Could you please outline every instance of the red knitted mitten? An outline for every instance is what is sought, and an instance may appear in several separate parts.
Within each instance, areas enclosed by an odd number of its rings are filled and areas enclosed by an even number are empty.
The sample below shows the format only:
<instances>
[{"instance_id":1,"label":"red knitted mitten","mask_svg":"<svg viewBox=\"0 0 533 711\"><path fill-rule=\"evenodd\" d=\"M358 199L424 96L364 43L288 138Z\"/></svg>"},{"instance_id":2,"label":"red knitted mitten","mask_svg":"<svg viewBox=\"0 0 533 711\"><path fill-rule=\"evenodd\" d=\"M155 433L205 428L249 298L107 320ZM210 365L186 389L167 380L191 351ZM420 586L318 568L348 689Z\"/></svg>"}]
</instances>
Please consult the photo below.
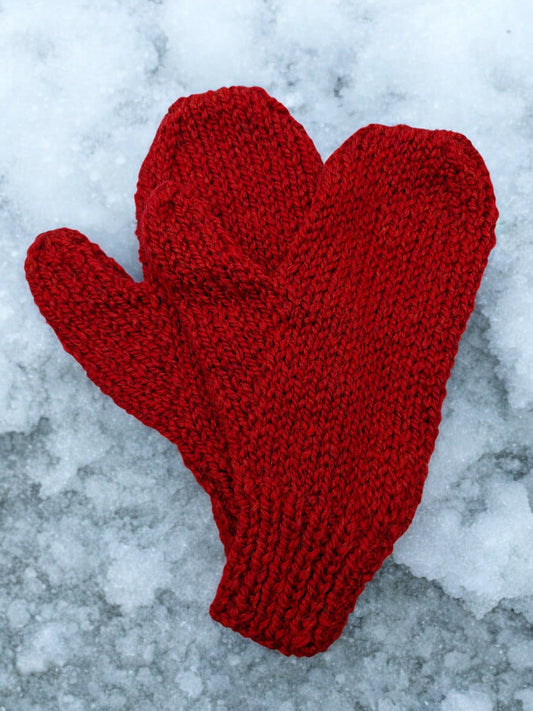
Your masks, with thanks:
<instances>
[{"instance_id":1,"label":"red knitted mitten","mask_svg":"<svg viewBox=\"0 0 533 711\"><path fill-rule=\"evenodd\" d=\"M285 258L272 265L265 263L224 225L206 202L197 199L185 185L163 184L149 200L143 224L151 239L145 257L178 299L181 321L201 367L229 447L237 523L234 539L211 613L216 620L284 654L309 655L325 650L341 632L360 592L411 522L420 499L437 433L445 387L492 246L497 215L491 181L481 158L466 138L452 132L372 125L356 133L331 156L322 169L317 191L303 227L286 236Z\"/></svg>"},{"instance_id":2,"label":"red knitted mitten","mask_svg":"<svg viewBox=\"0 0 533 711\"><path fill-rule=\"evenodd\" d=\"M174 304L160 288L160 274L151 272L142 256L151 235L138 230L145 280L136 284L123 269L80 233L65 228L41 234L27 252L26 275L36 303L66 349L78 360L92 380L119 405L178 445L185 462L212 498L214 515L226 550L231 543L234 520L231 474L227 448L203 386L202 375L181 330ZM186 181L196 195L207 201L223 226L263 264L276 263L285 248L284 241L301 225L315 189L322 162L311 140L285 108L259 88L233 87L177 100L165 117L141 169L136 197L137 216L140 221L149 194L164 180Z\"/></svg>"}]
</instances>

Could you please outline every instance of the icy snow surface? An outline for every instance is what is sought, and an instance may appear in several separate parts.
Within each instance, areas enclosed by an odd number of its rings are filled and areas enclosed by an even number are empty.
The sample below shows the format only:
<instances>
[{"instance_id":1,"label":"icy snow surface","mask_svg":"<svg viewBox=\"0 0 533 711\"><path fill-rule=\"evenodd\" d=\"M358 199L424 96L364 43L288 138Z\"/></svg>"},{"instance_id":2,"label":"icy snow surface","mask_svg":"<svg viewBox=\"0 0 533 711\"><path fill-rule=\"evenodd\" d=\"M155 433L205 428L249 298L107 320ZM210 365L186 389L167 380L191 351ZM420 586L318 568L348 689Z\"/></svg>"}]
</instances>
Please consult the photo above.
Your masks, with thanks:
<instances>
[{"instance_id":1,"label":"icy snow surface","mask_svg":"<svg viewBox=\"0 0 533 711\"><path fill-rule=\"evenodd\" d=\"M1 711L214 710L237 709L399 711L418 709L457 711L533 711L532 662L533 516L532 512L533 310L533 6L528 0L415 1L192 0L0 0L0 454L0 707ZM184 467L174 446L112 404L64 351L34 305L22 274L25 251L37 233L64 224L85 232L138 278L133 199L138 169L167 107L179 96L234 84L260 84L287 106L308 131L325 159L354 130L371 122L451 129L466 134L482 154L493 178L500 214L497 239L449 384L441 428L423 498L413 524L359 600L342 637L324 655L297 661L265 649L214 623L207 613L223 564L223 554L211 516L209 500Z\"/></svg>"}]
</instances>

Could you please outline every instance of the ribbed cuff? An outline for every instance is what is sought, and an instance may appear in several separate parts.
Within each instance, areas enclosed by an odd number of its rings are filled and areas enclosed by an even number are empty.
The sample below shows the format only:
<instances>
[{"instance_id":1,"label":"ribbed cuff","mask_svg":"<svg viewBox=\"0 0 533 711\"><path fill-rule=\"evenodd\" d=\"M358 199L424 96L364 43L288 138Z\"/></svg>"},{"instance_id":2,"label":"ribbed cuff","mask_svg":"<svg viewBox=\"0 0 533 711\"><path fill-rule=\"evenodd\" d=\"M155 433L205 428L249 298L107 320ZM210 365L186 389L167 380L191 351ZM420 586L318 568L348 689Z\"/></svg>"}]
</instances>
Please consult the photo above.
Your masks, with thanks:
<instances>
[{"instance_id":1,"label":"ribbed cuff","mask_svg":"<svg viewBox=\"0 0 533 711\"><path fill-rule=\"evenodd\" d=\"M305 525L296 530L293 520L280 519L277 526L270 523L257 528L253 523L240 526L230 551L216 595L209 611L214 620L269 648L276 649L286 655L309 656L325 651L340 635L360 593L392 549L393 541L382 540L378 546L373 545L371 550L365 546L365 539L349 522L339 521L333 532L324 528L314 531Z\"/></svg>"}]
</instances>

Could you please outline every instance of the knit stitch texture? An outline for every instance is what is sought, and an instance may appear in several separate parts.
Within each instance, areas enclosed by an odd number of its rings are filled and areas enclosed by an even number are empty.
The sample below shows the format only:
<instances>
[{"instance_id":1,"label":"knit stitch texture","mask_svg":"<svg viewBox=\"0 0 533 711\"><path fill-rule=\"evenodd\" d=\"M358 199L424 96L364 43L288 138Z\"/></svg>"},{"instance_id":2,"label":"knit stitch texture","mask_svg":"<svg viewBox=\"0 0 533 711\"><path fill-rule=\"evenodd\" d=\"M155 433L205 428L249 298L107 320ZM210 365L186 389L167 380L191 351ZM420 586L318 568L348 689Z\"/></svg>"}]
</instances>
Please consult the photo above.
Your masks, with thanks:
<instances>
[{"instance_id":1,"label":"knit stitch texture","mask_svg":"<svg viewBox=\"0 0 533 711\"><path fill-rule=\"evenodd\" d=\"M118 264L78 232L65 228L41 234L27 252L26 275L36 303L64 346L84 368L90 378L121 407L177 445L188 468L211 497L213 511L226 551L231 542L235 525L231 464L217 416L203 385L203 376L181 330L174 303L161 289L157 268L153 274L143 255L150 237L138 227L139 249L145 280L137 285ZM323 162L307 134L283 106L260 88L231 87L178 99L165 116L141 168L135 200L139 227L148 197L156 187L168 179L188 184L193 191L211 204L222 224L263 263L276 263L309 206Z\"/></svg>"},{"instance_id":2,"label":"knit stitch texture","mask_svg":"<svg viewBox=\"0 0 533 711\"><path fill-rule=\"evenodd\" d=\"M340 634L359 594L411 522L420 499L439 425L446 384L494 239L497 212L490 178L481 158L466 137L452 132L372 125L356 132L323 164L304 130L262 90L235 87L177 101L163 122L141 171L136 199L144 282L138 284L81 234L63 228L39 236L29 251L25 269L36 303L67 349L83 366L91 378L120 405L175 442L211 499L228 560L210 614L223 624L283 654L310 655L326 649Z\"/></svg>"}]
</instances>

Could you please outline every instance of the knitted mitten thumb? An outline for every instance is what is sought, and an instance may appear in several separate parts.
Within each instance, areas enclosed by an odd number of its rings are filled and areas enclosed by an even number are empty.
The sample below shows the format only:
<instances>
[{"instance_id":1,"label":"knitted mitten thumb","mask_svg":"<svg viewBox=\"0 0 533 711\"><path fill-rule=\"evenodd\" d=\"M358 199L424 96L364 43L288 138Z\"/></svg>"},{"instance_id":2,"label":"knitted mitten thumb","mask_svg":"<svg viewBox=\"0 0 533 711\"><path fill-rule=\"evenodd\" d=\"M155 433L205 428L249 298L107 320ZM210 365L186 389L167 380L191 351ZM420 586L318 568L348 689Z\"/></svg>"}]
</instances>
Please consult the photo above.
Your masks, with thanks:
<instances>
[{"instance_id":1,"label":"knitted mitten thumb","mask_svg":"<svg viewBox=\"0 0 533 711\"><path fill-rule=\"evenodd\" d=\"M64 228L40 234L29 249L25 265L27 280L36 303L64 347L83 367L93 382L119 405L146 425L156 429L179 447L186 465L193 470L199 482L213 499L213 510L223 542L227 546L231 538L233 524L221 502L232 500L225 448L219 434L218 425L203 389L198 386L201 376L184 340L176 314L170 302L162 297L156 285L147 280L137 283L111 258L79 232Z\"/></svg>"},{"instance_id":2,"label":"knitted mitten thumb","mask_svg":"<svg viewBox=\"0 0 533 711\"><path fill-rule=\"evenodd\" d=\"M275 269L265 270L198 204L191 213L180 186L165 185L156 192L147 207L144 225L153 232L159 264L166 264L166 285L180 294L180 318L204 374L206 385L225 432L232 464L236 525L235 536L211 612L215 619L262 644L287 654L310 655L326 649L340 634L360 592L409 525L419 502L437 433L445 387L493 242L497 214L490 178L481 158L466 138L446 131L428 131L406 127L370 126L356 133L326 161L306 222L290 241L285 259ZM176 214L188 227L176 234Z\"/></svg>"}]
</instances>

